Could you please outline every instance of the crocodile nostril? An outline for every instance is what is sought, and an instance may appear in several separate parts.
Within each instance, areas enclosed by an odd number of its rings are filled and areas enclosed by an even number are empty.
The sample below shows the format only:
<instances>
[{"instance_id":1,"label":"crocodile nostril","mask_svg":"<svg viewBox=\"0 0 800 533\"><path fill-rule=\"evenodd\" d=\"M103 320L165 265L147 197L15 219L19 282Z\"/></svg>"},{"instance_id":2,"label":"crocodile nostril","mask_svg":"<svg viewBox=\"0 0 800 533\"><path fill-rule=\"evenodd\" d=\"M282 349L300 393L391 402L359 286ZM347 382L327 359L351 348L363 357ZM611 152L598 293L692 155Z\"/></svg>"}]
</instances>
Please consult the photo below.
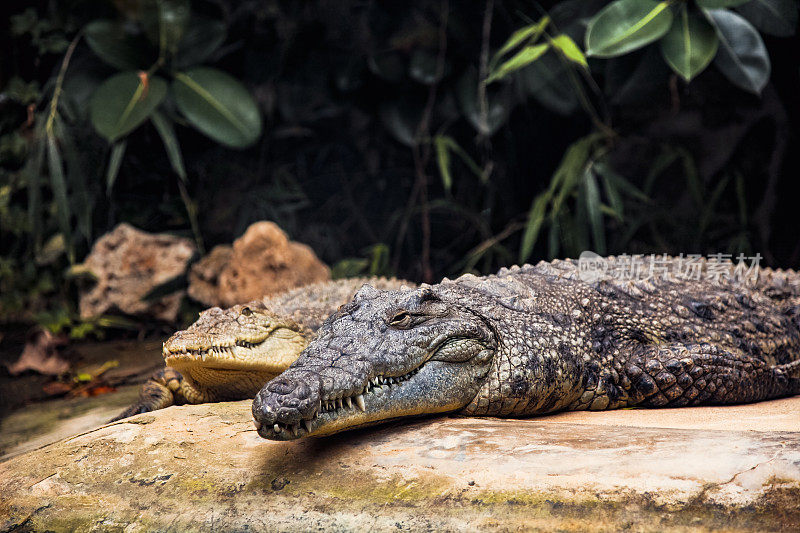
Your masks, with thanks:
<instances>
[{"instance_id":1,"label":"crocodile nostril","mask_svg":"<svg viewBox=\"0 0 800 533\"><path fill-rule=\"evenodd\" d=\"M298 383L287 379L282 379L278 378L271 381L267 386L267 390L272 393L282 395L286 395L290 394L295 391Z\"/></svg>"}]
</instances>

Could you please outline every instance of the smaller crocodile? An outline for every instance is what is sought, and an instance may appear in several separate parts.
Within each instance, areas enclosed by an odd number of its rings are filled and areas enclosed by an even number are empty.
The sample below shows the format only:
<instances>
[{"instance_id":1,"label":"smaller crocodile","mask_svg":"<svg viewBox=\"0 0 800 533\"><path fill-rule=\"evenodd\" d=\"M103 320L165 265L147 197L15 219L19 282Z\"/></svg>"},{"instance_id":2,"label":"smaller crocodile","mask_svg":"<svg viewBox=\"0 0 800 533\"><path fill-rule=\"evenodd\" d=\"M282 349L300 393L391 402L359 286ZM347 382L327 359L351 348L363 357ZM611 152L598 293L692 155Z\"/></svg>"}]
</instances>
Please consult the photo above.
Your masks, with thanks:
<instances>
[{"instance_id":1,"label":"smaller crocodile","mask_svg":"<svg viewBox=\"0 0 800 533\"><path fill-rule=\"evenodd\" d=\"M175 333L162 345L166 366L155 373L143 386L138 401L112 420L117 420L174 405L250 399L270 380L287 368L308 344L327 317L352 298L360 287L367 284L386 290L412 286L408 281L383 278L352 278L313 284L295 289L265 299L222 309L217 306L201 312L198 320L187 329Z\"/></svg>"}]
</instances>

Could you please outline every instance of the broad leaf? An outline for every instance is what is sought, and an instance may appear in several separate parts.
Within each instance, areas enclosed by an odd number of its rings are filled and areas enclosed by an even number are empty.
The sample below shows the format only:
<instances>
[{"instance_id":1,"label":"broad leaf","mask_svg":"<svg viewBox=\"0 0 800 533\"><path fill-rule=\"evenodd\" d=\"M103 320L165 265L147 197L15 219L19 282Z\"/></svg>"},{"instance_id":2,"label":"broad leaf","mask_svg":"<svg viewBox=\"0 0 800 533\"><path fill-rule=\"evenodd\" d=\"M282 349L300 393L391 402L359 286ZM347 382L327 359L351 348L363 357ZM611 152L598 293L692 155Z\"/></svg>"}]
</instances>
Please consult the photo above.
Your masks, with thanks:
<instances>
[{"instance_id":1,"label":"broad leaf","mask_svg":"<svg viewBox=\"0 0 800 533\"><path fill-rule=\"evenodd\" d=\"M661 41L661 50L664 58L674 71L688 81L704 70L712 60L718 49L718 39L714 27L704 18L694 13L690 14L684 4L680 10L678 18L673 24L670 30Z\"/></svg>"},{"instance_id":2,"label":"broad leaf","mask_svg":"<svg viewBox=\"0 0 800 533\"><path fill-rule=\"evenodd\" d=\"M567 59L580 65L585 68L588 68L588 63L584 54L570 36L565 34L560 34L550 40L550 44L557 50Z\"/></svg>"},{"instance_id":3,"label":"broad leaf","mask_svg":"<svg viewBox=\"0 0 800 533\"><path fill-rule=\"evenodd\" d=\"M512 105L512 101L507 91L510 86L504 85L496 91L491 87L487 88L486 95L487 100L485 110L479 99L477 73L474 68L466 70L456 84L456 96L462 113L479 134L490 136L494 135L507 120Z\"/></svg>"},{"instance_id":4,"label":"broad leaf","mask_svg":"<svg viewBox=\"0 0 800 533\"><path fill-rule=\"evenodd\" d=\"M114 142L140 125L153 111L165 97L167 90L167 84L163 79L140 72L123 72L108 79L96 90L90 101L90 119L97 132L111 142Z\"/></svg>"},{"instance_id":5,"label":"broad leaf","mask_svg":"<svg viewBox=\"0 0 800 533\"><path fill-rule=\"evenodd\" d=\"M106 63L120 70L132 70L145 69L155 58L148 57L148 44L142 39L138 39L125 31L121 24L114 21L101 19L88 23L83 30L88 45L97 56Z\"/></svg>"},{"instance_id":6,"label":"broad leaf","mask_svg":"<svg viewBox=\"0 0 800 533\"><path fill-rule=\"evenodd\" d=\"M771 69L770 59L765 46L757 30L742 17L728 10L707 10L706 12L715 26L719 40L719 51L715 59L715 63L720 70L733 84L753 93L759 94L769 80Z\"/></svg>"},{"instance_id":7,"label":"broad leaf","mask_svg":"<svg viewBox=\"0 0 800 533\"><path fill-rule=\"evenodd\" d=\"M721 8L734 7L746 3L752 0L696 0L697 4L702 8L713 9Z\"/></svg>"},{"instance_id":8,"label":"broad leaf","mask_svg":"<svg viewBox=\"0 0 800 533\"><path fill-rule=\"evenodd\" d=\"M511 73L524 67L532 63L541 57L550 47L550 43L537 44L539 45L526 46L508 60L501 64L487 79L487 83L500 79Z\"/></svg>"},{"instance_id":9,"label":"broad leaf","mask_svg":"<svg viewBox=\"0 0 800 533\"><path fill-rule=\"evenodd\" d=\"M798 20L798 0L752 0L736 8L742 15L757 28L767 34L783 37L792 36L796 31Z\"/></svg>"},{"instance_id":10,"label":"broad leaf","mask_svg":"<svg viewBox=\"0 0 800 533\"><path fill-rule=\"evenodd\" d=\"M367 61L368 68L375 75L391 83L396 83L402 81L405 75L406 71L404 59L399 52L393 51L387 51L378 53L369 57Z\"/></svg>"},{"instance_id":11,"label":"broad leaf","mask_svg":"<svg viewBox=\"0 0 800 533\"><path fill-rule=\"evenodd\" d=\"M189 0L143 0L141 21L144 31L150 41L157 46L163 56L174 56L178 49L178 45L183 37L190 15L190 9Z\"/></svg>"},{"instance_id":12,"label":"broad leaf","mask_svg":"<svg viewBox=\"0 0 800 533\"><path fill-rule=\"evenodd\" d=\"M389 132L395 140L408 147L417 145L417 130L421 115L420 111L412 108L404 102L392 101L382 102L379 109L379 116L384 126Z\"/></svg>"},{"instance_id":13,"label":"broad leaf","mask_svg":"<svg viewBox=\"0 0 800 533\"><path fill-rule=\"evenodd\" d=\"M617 0L603 9L590 21L586 35L586 54L590 56L603 57L613 57L635 50L661 38L669 29L672 23L672 15L668 1L657 2L653 0Z\"/></svg>"},{"instance_id":14,"label":"broad leaf","mask_svg":"<svg viewBox=\"0 0 800 533\"><path fill-rule=\"evenodd\" d=\"M219 70L205 67L201 67L180 73L176 73L172 88L178 108L187 119L195 128L216 141L233 148L244 148L253 144L261 134L262 122L261 116L255 101L245 87L239 81Z\"/></svg>"},{"instance_id":15,"label":"broad leaf","mask_svg":"<svg viewBox=\"0 0 800 533\"><path fill-rule=\"evenodd\" d=\"M409 61L409 77L414 80L425 85L430 85L440 81L442 73L438 72L438 58L435 54L425 50L418 49L413 52Z\"/></svg>"},{"instance_id":16,"label":"broad leaf","mask_svg":"<svg viewBox=\"0 0 800 533\"><path fill-rule=\"evenodd\" d=\"M554 112L563 115L568 115L574 112L580 105L575 87L568 71L570 67L554 52L548 52L537 61L519 71L519 80L523 91L527 94L534 97L540 104Z\"/></svg>"},{"instance_id":17,"label":"broad leaf","mask_svg":"<svg viewBox=\"0 0 800 533\"><path fill-rule=\"evenodd\" d=\"M226 37L226 26L224 22L193 14L178 46L178 50L173 64L179 68L187 68L201 63L210 57L223 43Z\"/></svg>"}]
</instances>

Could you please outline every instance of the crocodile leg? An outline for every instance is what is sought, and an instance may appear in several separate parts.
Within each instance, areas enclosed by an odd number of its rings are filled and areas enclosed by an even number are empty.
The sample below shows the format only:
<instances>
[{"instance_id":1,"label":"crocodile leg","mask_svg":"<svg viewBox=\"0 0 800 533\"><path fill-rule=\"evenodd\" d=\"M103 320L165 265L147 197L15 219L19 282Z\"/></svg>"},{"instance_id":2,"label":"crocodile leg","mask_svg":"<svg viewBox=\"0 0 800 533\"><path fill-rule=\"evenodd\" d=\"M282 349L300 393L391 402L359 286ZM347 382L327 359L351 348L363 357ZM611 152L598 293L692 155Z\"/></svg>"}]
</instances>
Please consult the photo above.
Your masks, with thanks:
<instances>
[{"instance_id":1,"label":"crocodile leg","mask_svg":"<svg viewBox=\"0 0 800 533\"><path fill-rule=\"evenodd\" d=\"M166 367L154 373L142 387L138 401L126 409L119 415L113 418L110 422L119 420L143 413L165 408L175 404L187 403L183 390L186 384L182 375L176 370L170 367Z\"/></svg>"},{"instance_id":2,"label":"crocodile leg","mask_svg":"<svg viewBox=\"0 0 800 533\"><path fill-rule=\"evenodd\" d=\"M691 344L687 345L663 346L644 345L634 350L624 367L624 373L630 384L628 405L648 407L743 403L796 394L800 391L800 380L796 376L800 370L800 360L783 364L771 364L763 359L750 356L735 349L727 349L709 344Z\"/></svg>"}]
</instances>

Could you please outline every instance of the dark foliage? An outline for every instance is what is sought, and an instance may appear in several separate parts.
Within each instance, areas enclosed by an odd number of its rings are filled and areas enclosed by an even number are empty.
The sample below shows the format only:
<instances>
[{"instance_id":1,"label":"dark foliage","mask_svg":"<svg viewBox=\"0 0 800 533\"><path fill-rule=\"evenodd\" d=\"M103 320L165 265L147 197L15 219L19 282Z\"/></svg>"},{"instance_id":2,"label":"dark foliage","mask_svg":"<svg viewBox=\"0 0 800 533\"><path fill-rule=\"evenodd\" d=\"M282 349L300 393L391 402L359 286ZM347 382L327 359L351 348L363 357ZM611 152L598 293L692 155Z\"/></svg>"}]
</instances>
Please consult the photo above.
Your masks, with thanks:
<instances>
[{"instance_id":1,"label":"dark foliage","mask_svg":"<svg viewBox=\"0 0 800 533\"><path fill-rule=\"evenodd\" d=\"M800 264L794 189L798 162L798 38L742 9L734 17L753 21L763 38L772 67L763 90L732 75L718 60L688 76L672 73L658 42L608 58L589 57L587 69L550 46L539 59L488 84L494 55L514 32L551 14L546 39L566 34L584 51L586 26L608 1L526 2L462 2L194 1L185 28L196 40L172 48L147 37L151 10L180 8L183 2L146 0L117 3L63 0L11 6L0 44L4 50L0 71L0 317L32 318L42 311L71 307L74 297L68 275L70 263L80 261L96 238L123 220L145 230L193 235L204 248L236 238L252 222L266 218L277 222L296 240L308 243L340 276L366 272L430 281L467 271L487 273L505 265L555 256L574 256L587 249L610 253L760 253L770 265L797 268ZM158 108L181 153L164 149L170 136L148 115L129 132L98 128L91 99L103 82L127 67L98 53L98 20L114 21L121 34L141 42L133 50L144 55L149 85L160 78L167 88ZM259 136L228 142L224 133L204 129L180 99L180 74L200 65L230 74L230 83L245 87L259 108ZM47 122L58 87L57 116L49 131ZM686 3L669 6L678 21ZM700 8L692 1L686 13L701 17ZM126 83L138 84L135 69Z\"/></svg>"}]
</instances>

